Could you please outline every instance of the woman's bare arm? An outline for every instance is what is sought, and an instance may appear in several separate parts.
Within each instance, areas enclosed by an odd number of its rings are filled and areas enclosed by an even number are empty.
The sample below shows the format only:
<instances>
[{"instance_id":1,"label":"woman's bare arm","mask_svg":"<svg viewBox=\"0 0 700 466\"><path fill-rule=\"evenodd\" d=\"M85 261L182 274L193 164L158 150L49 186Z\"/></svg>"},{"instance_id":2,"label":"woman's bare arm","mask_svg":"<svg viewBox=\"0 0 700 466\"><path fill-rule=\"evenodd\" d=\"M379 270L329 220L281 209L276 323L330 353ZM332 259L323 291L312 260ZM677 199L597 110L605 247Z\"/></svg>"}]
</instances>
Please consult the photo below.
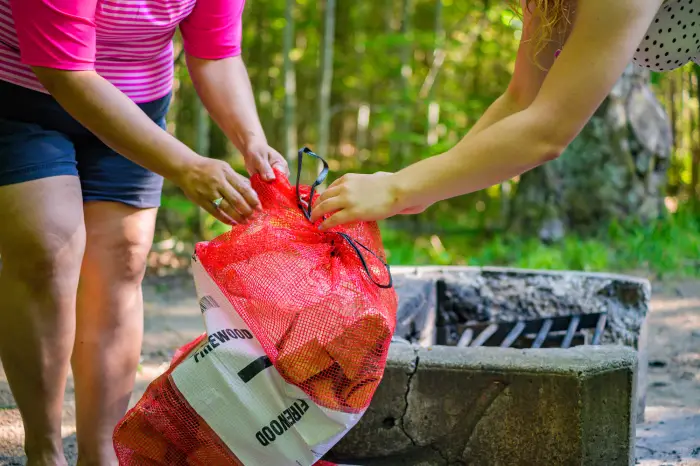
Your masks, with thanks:
<instances>
[{"instance_id":1,"label":"woman's bare arm","mask_svg":"<svg viewBox=\"0 0 700 466\"><path fill-rule=\"evenodd\" d=\"M553 65L556 51L561 47L556 41L552 41L537 55L537 64L533 62L533 49L531 39L535 30L539 27L539 21L537 17L532 15L526 4L526 0L522 0L523 24L521 39L517 53L513 75L507 88L501 96L499 96L464 137L467 141L472 137L480 132L505 118L525 109L534 101L547 75L547 71ZM561 38L562 42L566 41L571 25L564 31Z\"/></svg>"},{"instance_id":2,"label":"woman's bare arm","mask_svg":"<svg viewBox=\"0 0 700 466\"><path fill-rule=\"evenodd\" d=\"M607 95L628 64L663 0L616 0L587 0L580 2L575 22L564 50L552 66L534 100L527 108L503 119L458 144L446 153L420 161L390 176L383 177L352 175L340 180L323 194L314 216L318 218L325 213L339 211L324 223L325 228L351 221L384 218L418 205L425 205L485 188L518 175L558 156L577 135Z\"/></svg>"},{"instance_id":3,"label":"woman's bare arm","mask_svg":"<svg viewBox=\"0 0 700 466\"><path fill-rule=\"evenodd\" d=\"M603 0L587 0L579 3L577 18L564 50L553 65L531 105L525 109L491 126L477 135L470 141L462 141L445 154L422 161L397 173L396 182L399 193L403 193L403 202L433 203L440 200L479 190L510 178L559 156L568 145L578 134L608 94L630 61L662 1L618 0L614 2Z\"/></svg>"},{"instance_id":4,"label":"woman's bare arm","mask_svg":"<svg viewBox=\"0 0 700 466\"><path fill-rule=\"evenodd\" d=\"M34 72L42 84L67 112L114 150L135 162L169 179L181 187L188 197L225 223L231 223L231 219L242 221L240 213L249 214L260 205L257 196L246 179L237 175L229 165L217 160L201 157L157 125L128 97L106 80L93 71L67 71L50 68L34 67ZM226 198L223 210L219 210L210 202L220 197Z\"/></svg>"},{"instance_id":5,"label":"woman's bare arm","mask_svg":"<svg viewBox=\"0 0 700 466\"><path fill-rule=\"evenodd\" d=\"M39 80L49 92L72 116L113 149L141 165L174 181L184 172L184 167L190 165L198 159L197 154L163 130L155 123L130 99L110 83L93 71L69 71L47 68L34 67L33 70Z\"/></svg>"},{"instance_id":6,"label":"woman's bare arm","mask_svg":"<svg viewBox=\"0 0 700 466\"><path fill-rule=\"evenodd\" d=\"M204 105L216 123L244 156L249 174L260 173L265 179L274 179L273 167L289 176L286 160L278 152L269 146L258 115L251 85L245 64L240 56L214 60L201 59L187 54L187 64L194 85Z\"/></svg>"}]
</instances>

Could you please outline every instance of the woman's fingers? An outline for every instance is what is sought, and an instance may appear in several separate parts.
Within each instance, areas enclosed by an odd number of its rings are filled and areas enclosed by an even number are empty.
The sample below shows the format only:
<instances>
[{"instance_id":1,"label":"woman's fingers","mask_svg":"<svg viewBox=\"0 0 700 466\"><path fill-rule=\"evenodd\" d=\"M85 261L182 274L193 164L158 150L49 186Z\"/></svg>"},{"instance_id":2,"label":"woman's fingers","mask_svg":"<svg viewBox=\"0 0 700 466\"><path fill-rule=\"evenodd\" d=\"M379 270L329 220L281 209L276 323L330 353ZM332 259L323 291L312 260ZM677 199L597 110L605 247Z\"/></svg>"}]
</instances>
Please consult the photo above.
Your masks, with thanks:
<instances>
[{"instance_id":1,"label":"woman's fingers","mask_svg":"<svg viewBox=\"0 0 700 466\"><path fill-rule=\"evenodd\" d=\"M344 207L346 207L343 199L339 197L332 197L328 199L323 201L319 197L319 201L313 206L311 217L311 221L314 222L323 217L323 216L342 209Z\"/></svg>"},{"instance_id":2,"label":"woman's fingers","mask_svg":"<svg viewBox=\"0 0 700 466\"><path fill-rule=\"evenodd\" d=\"M224 200L219 207L223 210L234 219L238 214L242 215L241 220L253 214L253 209L244 198L239 191L229 184L225 184L219 188L220 193Z\"/></svg>"},{"instance_id":3,"label":"woman's fingers","mask_svg":"<svg viewBox=\"0 0 700 466\"><path fill-rule=\"evenodd\" d=\"M246 223L248 215L241 213L235 206L231 206L230 202L225 197L218 206L218 210L222 212L236 222L237 224Z\"/></svg>"},{"instance_id":4,"label":"woman's fingers","mask_svg":"<svg viewBox=\"0 0 700 466\"><path fill-rule=\"evenodd\" d=\"M427 207L423 206L415 206L417 207L413 207L405 209L399 212L399 215L412 215L421 213L425 211Z\"/></svg>"},{"instance_id":5,"label":"woman's fingers","mask_svg":"<svg viewBox=\"0 0 700 466\"><path fill-rule=\"evenodd\" d=\"M230 184L242 197L246 205L252 210L256 209L260 210L262 207L257 194L250 184L249 180L237 174L232 169L226 172L226 179Z\"/></svg>"},{"instance_id":6,"label":"woman's fingers","mask_svg":"<svg viewBox=\"0 0 700 466\"><path fill-rule=\"evenodd\" d=\"M332 183L331 183L326 191L327 191L331 190L331 188L336 188L343 185L344 184L353 176L351 175L346 174L337 179Z\"/></svg>"},{"instance_id":7,"label":"woman's fingers","mask_svg":"<svg viewBox=\"0 0 700 466\"><path fill-rule=\"evenodd\" d=\"M198 203L201 207L218 220L225 224L231 225L235 225L238 223L228 215L227 215L225 211L216 206L212 200L204 199L200 199ZM223 203L226 201L222 201L222 205Z\"/></svg>"},{"instance_id":8,"label":"woman's fingers","mask_svg":"<svg viewBox=\"0 0 700 466\"><path fill-rule=\"evenodd\" d=\"M244 222L260 205L258 197L247 179L237 174L229 164L224 161L202 157L188 167L178 184L187 196L213 216L224 223L233 224Z\"/></svg>"},{"instance_id":9,"label":"woman's fingers","mask_svg":"<svg viewBox=\"0 0 700 466\"><path fill-rule=\"evenodd\" d=\"M332 185L322 193L321 194L315 203L319 204L325 201L338 196L341 194L341 187L337 186L333 187Z\"/></svg>"},{"instance_id":10,"label":"woman's fingers","mask_svg":"<svg viewBox=\"0 0 700 466\"><path fill-rule=\"evenodd\" d=\"M270 153L269 158L272 168L274 168L285 174L288 178L290 175L290 173L287 161L280 153L273 149L272 148Z\"/></svg>"},{"instance_id":11,"label":"woman's fingers","mask_svg":"<svg viewBox=\"0 0 700 466\"><path fill-rule=\"evenodd\" d=\"M347 210L341 210L337 212L324 221L319 227L320 230L327 230L339 225L350 223L356 221L357 219L356 215L350 211L346 209Z\"/></svg>"}]
</instances>

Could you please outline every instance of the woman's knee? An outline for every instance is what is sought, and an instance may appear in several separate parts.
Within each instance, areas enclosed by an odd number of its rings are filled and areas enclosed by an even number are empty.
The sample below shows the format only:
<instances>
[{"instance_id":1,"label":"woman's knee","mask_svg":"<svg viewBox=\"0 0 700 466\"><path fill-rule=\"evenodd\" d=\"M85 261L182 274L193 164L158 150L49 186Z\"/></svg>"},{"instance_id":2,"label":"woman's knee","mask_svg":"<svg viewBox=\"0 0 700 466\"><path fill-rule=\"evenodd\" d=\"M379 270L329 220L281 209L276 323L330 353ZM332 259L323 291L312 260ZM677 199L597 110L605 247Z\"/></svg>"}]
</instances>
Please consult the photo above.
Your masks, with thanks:
<instances>
[{"instance_id":1,"label":"woman's knee","mask_svg":"<svg viewBox=\"0 0 700 466\"><path fill-rule=\"evenodd\" d=\"M2 275L14 278L39 292L43 292L53 286L69 285L73 287L77 285L85 244L85 232L79 182L75 177L56 177L0 189L0 216L13 219L0 229L0 254L2 258Z\"/></svg>"},{"instance_id":2,"label":"woman's knee","mask_svg":"<svg viewBox=\"0 0 700 466\"><path fill-rule=\"evenodd\" d=\"M108 267L109 274L111 279L117 282L126 283L140 283L145 273L147 258L151 245L151 238L138 238L128 237L115 232L115 236L110 242L111 247L103 251L100 256L108 256L105 260L112 261Z\"/></svg>"},{"instance_id":3,"label":"woman's knee","mask_svg":"<svg viewBox=\"0 0 700 466\"><path fill-rule=\"evenodd\" d=\"M82 224L76 225L61 221L47 220L40 230L26 231L12 239L4 241L0 250L2 254L2 274L13 278L21 282L33 292L42 293L49 291L75 291L79 277L85 244L85 232Z\"/></svg>"},{"instance_id":4,"label":"woman's knee","mask_svg":"<svg viewBox=\"0 0 700 466\"><path fill-rule=\"evenodd\" d=\"M87 231L87 247L84 267L86 273L97 273L101 278L110 280L110 282L123 284L140 283L144 275L148 256L152 243L155 218L155 211L135 211L129 215L123 210L124 206L107 205L100 213L86 211Z\"/></svg>"},{"instance_id":5,"label":"woman's knee","mask_svg":"<svg viewBox=\"0 0 700 466\"><path fill-rule=\"evenodd\" d=\"M75 291L79 277L84 248L85 233L78 230L70 232L54 228L50 231L29 235L22 241L3 248L2 274L9 276L21 282L31 290L38 293L44 293L48 291Z\"/></svg>"}]
</instances>

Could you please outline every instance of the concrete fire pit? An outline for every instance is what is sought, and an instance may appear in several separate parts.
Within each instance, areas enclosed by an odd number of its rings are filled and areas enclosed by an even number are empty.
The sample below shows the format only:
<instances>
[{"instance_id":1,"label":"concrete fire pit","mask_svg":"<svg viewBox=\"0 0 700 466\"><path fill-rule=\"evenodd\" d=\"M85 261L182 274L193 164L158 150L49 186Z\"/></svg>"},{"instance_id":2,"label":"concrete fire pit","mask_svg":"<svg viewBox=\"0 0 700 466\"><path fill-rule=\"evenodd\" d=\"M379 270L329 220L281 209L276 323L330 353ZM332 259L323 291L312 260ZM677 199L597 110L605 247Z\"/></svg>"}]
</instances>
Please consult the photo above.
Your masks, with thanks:
<instances>
[{"instance_id":1,"label":"concrete fire pit","mask_svg":"<svg viewBox=\"0 0 700 466\"><path fill-rule=\"evenodd\" d=\"M646 345L647 333L646 319L651 296L651 286L648 280L623 275L573 272L541 271L490 267L396 267L392 269L395 279L395 286L400 299L396 335L423 346L439 344L454 345L460 336L455 334L462 322L512 322L522 319L605 313L607 317L600 343L604 345L623 345L637 349L639 364L637 393L639 421L643 420L646 394L648 357Z\"/></svg>"},{"instance_id":2,"label":"concrete fire pit","mask_svg":"<svg viewBox=\"0 0 700 466\"><path fill-rule=\"evenodd\" d=\"M582 465L634 465L634 426L643 413L646 381L645 317L649 307L650 287L649 281L618 275L458 267L392 268L400 300L396 340L392 347L385 376L369 409L359 424L332 450L332 459L341 463L361 465ZM591 315L605 315L604 326L597 332L600 345L590 346L593 329L579 331L567 350L555 347L562 339L552 338L539 349L532 349L525 331L508 343L509 348L489 347L489 338L482 338L477 347L457 347L462 331L470 325L494 324L515 326L517 321Z\"/></svg>"}]
</instances>

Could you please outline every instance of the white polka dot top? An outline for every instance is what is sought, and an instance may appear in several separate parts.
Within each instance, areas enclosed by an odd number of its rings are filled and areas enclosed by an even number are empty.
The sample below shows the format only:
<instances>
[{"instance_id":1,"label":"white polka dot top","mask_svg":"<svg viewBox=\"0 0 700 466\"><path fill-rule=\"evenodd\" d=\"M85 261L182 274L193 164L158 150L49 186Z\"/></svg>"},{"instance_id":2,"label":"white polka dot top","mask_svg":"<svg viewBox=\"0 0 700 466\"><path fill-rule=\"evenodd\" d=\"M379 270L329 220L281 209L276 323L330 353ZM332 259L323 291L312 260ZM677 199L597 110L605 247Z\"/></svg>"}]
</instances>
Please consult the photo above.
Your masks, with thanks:
<instances>
[{"instance_id":1,"label":"white polka dot top","mask_svg":"<svg viewBox=\"0 0 700 466\"><path fill-rule=\"evenodd\" d=\"M634 55L634 62L639 65L655 71L669 71L680 67L692 60L700 65L700 0L668 0L662 7L647 32L644 39Z\"/></svg>"}]
</instances>

